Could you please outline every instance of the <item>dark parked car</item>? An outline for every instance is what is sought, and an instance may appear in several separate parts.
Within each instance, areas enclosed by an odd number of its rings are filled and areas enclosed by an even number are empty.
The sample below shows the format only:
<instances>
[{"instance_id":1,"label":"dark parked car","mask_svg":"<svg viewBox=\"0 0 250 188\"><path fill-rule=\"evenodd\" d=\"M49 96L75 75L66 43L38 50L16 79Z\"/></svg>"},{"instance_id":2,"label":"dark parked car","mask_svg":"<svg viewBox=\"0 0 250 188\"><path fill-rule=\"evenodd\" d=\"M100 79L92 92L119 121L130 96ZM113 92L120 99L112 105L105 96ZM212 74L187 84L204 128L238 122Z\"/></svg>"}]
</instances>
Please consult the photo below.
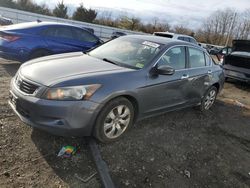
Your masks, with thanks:
<instances>
[{"instance_id":1,"label":"dark parked car","mask_svg":"<svg viewBox=\"0 0 250 188\"><path fill-rule=\"evenodd\" d=\"M43 22L40 21L36 22L23 23L0 28L0 56L10 59L14 59L23 62L27 60L43 56L60 53L82 51L86 51L100 44L101 42L99 38L85 29L71 25L67 24L48 22Z\"/></svg>"},{"instance_id":2,"label":"dark parked car","mask_svg":"<svg viewBox=\"0 0 250 188\"><path fill-rule=\"evenodd\" d=\"M0 15L0 25L2 26L6 25L10 25L13 24L12 20L7 18Z\"/></svg>"},{"instance_id":3,"label":"dark parked car","mask_svg":"<svg viewBox=\"0 0 250 188\"><path fill-rule=\"evenodd\" d=\"M198 46L190 43L153 36L143 36L131 35L118 38L102 45L85 54L79 52L63 54L45 57L32 60L22 65L11 82L10 99L10 105L23 122L54 134L73 136L86 136L93 135L101 141L106 142L114 141L122 136L124 132L130 128L135 121L148 117L170 111L192 106L199 106L204 111L209 109L214 103L217 93L222 89L224 81L224 74L220 66L214 64L206 51Z\"/></svg>"},{"instance_id":4,"label":"dark parked car","mask_svg":"<svg viewBox=\"0 0 250 188\"><path fill-rule=\"evenodd\" d=\"M242 81L250 82L250 40L234 40L233 43L232 52L228 55L225 56L224 60L223 67L225 70L225 77Z\"/></svg>"},{"instance_id":5,"label":"dark parked car","mask_svg":"<svg viewBox=\"0 0 250 188\"><path fill-rule=\"evenodd\" d=\"M111 38L112 39L119 38L117 37L128 35L125 33L116 31L112 33Z\"/></svg>"}]
</instances>

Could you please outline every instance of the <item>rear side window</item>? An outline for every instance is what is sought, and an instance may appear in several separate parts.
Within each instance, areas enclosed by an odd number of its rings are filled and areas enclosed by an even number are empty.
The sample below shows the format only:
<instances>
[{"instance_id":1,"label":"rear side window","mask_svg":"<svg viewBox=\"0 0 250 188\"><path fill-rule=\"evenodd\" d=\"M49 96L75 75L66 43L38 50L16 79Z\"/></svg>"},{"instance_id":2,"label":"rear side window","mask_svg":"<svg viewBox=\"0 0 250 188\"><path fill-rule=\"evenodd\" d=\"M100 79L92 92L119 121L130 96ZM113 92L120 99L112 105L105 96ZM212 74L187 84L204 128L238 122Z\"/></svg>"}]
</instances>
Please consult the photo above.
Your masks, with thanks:
<instances>
[{"instance_id":1,"label":"rear side window","mask_svg":"<svg viewBox=\"0 0 250 188\"><path fill-rule=\"evenodd\" d=\"M73 37L77 40L84 42L89 42L96 43L98 39L88 32L84 30L74 28L73 30L74 34L75 37Z\"/></svg>"},{"instance_id":2,"label":"rear side window","mask_svg":"<svg viewBox=\"0 0 250 188\"><path fill-rule=\"evenodd\" d=\"M167 65L172 67L176 70L183 69L185 69L185 47L179 46L180 47L175 47L170 49L160 58L158 62L158 66L163 65Z\"/></svg>"},{"instance_id":3,"label":"rear side window","mask_svg":"<svg viewBox=\"0 0 250 188\"><path fill-rule=\"evenodd\" d=\"M205 61L205 57L203 51L202 51L198 49L189 47L188 49L189 53L189 58L190 68L203 67L206 65Z\"/></svg>"},{"instance_id":4,"label":"rear side window","mask_svg":"<svg viewBox=\"0 0 250 188\"><path fill-rule=\"evenodd\" d=\"M178 39L184 41L184 37L178 37Z\"/></svg>"}]
</instances>

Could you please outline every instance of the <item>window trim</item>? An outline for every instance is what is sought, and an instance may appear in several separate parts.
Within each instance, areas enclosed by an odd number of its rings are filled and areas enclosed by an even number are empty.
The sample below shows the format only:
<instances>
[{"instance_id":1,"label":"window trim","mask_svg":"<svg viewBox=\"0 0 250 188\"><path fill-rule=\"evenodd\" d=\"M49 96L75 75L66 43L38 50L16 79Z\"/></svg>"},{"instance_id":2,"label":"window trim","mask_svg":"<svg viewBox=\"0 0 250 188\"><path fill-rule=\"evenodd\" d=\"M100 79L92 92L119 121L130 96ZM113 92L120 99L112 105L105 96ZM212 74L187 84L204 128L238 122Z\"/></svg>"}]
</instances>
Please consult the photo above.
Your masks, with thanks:
<instances>
[{"instance_id":1,"label":"window trim","mask_svg":"<svg viewBox=\"0 0 250 188\"><path fill-rule=\"evenodd\" d=\"M155 66L157 65L159 61L166 52L175 47L182 46L186 48L186 65L188 65L185 69L179 69L174 71L179 71L188 70L197 69L207 67L212 67L213 65L211 62L210 66L199 67L191 68L190 68L189 64L189 60L187 52L188 52L188 47L196 48L197 49L206 54L210 57L207 52L202 49L201 50L199 46L195 47L197 46L195 46L184 44L183 45L179 44L178 45L174 45L165 50L162 54L156 61L152 66L151 68L157 67ZM188 64L187 63L188 61Z\"/></svg>"}]
</instances>

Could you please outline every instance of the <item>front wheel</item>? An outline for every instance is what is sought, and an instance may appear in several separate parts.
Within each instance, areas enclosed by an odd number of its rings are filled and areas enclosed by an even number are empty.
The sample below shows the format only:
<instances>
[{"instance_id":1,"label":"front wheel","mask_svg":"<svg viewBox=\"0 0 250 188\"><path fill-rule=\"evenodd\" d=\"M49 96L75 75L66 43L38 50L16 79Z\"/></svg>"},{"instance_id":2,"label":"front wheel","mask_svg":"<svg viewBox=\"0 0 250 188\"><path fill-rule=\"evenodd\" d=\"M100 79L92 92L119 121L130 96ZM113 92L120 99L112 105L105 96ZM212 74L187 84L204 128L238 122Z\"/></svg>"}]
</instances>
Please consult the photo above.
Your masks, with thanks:
<instances>
[{"instance_id":1,"label":"front wheel","mask_svg":"<svg viewBox=\"0 0 250 188\"><path fill-rule=\"evenodd\" d=\"M96 127L95 125L94 135L100 142L107 143L114 141L115 141L125 134L125 132L130 128L134 121L134 108L130 101L127 99L123 97L119 97L107 103L106 105L101 111L96 121Z\"/></svg>"},{"instance_id":2,"label":"front wheel","mask_svg":"<svg viewBox=\"0 0 250 188\"><path fill-rule=\"evenodd\" d=\"M201 105L201 111L205 111L210 109L213 105L215 101L217 96L217 92L218 92L216 87L212 86L206 93L202 100Z\"/></svg>"}]
</instances>

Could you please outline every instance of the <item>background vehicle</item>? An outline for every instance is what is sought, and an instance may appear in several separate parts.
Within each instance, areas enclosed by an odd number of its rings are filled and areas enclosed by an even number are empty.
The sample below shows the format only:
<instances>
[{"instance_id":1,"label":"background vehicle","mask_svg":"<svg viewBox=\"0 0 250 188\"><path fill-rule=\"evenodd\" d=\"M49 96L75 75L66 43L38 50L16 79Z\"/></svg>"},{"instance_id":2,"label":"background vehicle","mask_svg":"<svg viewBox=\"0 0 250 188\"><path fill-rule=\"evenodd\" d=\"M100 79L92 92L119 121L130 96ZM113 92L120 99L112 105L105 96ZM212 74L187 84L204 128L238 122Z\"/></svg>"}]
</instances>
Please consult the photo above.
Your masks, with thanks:
<instances>
[{"instance_id":1,"label":"background vehicle","mask_svg":"<svg viewBox=\"0 0 250 188\"><path fill-rule=\"evenodd\" d=\"M224 57L223 67L225 70L225 77L243 81L250 82L250 40L235 40L233 41L232 52Z\"/></svg>"},{"instance_id":2,"label":"background vehicle","mask_svg":"<svg viewBox=\"0 0 250 188\"><path fill-rule=\"evenodd\" d=\"M23 62L27 60L43 56L54 54L69 52L81 51L85 51L90 49L102 43L99 38L85 29L77 27L72 25L59 23L47 22L40 22L32 22L13 25L0 28L0 56L10 59L14 59Z\"/></svg>"},{"instance_id":3,"label":"background vehicle","mask_svg":"<svg viewBox=\"0 0 250 188\"><path fill-rule=\"evenodd\" d=\"M200 106L202 111L208 110L214 103L218 92L222 89L224 81L224 74L220 66L214 64L206 51L198 46L190 43L154 36L130 35L117 38L98 47L85 54L79 52L55 55L36 59L22 65L11 83L11 94L10 105L23 121L30 125L55 134L71 136L88 136L92 134L102 142L110 142L119 138L132 126L135 121L170 111L192 106Z\"/></svg>"},{"instance_id":4,"label":"background vehicle","mask_svg":"<svg viewBox=\"0 0 250 188\"><path fill-rule=\"evenodd\" d=\"M13 24L12 20L4 17L0 15L0 25L4 26L5 25L9 25Z\"/></svg>"},{"instance_id":5,"label":"background vehicle","mask_svg":"<svg viewBox=\"0 0 250 188\"><path fill-rule=\"evenodd\" d=\"M192 43L198 45L197 41L192 37L191 36L179 34L167 32L154 32L153 35L158 36L170 38L184 41Z\"/></svg>"},{"instance_id":6,"label":"background vehicle","mask_svg":"<svg viewBox=\"0 0 250 188\"><path fill-rule=\"evenodd\" d=\"M128 35L125 33L116 31L112 33L111 38L112 39L119 38L117 37Z\"/></svg>"}]
</instances>

